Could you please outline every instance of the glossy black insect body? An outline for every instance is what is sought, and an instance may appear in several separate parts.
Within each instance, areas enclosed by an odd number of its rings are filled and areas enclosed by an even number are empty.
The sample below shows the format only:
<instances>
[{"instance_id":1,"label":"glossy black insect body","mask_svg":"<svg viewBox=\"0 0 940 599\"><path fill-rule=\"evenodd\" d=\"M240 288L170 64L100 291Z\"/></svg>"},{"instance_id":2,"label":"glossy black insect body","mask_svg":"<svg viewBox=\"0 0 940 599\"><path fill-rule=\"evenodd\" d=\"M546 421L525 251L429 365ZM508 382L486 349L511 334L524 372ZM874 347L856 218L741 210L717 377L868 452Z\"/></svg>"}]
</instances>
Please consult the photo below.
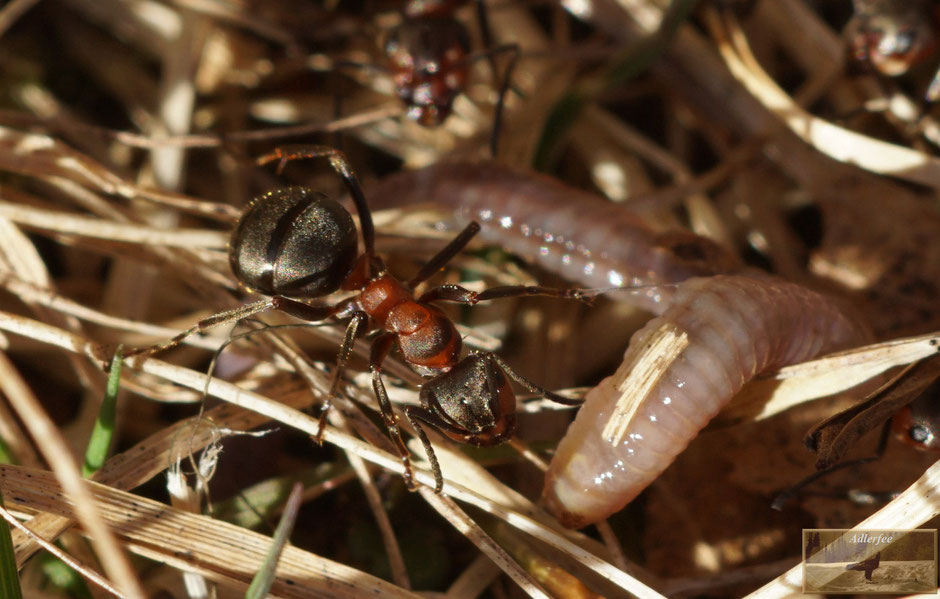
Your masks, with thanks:
<instances>
[{"instance_id":1,"label":"glossy black insect body","mask_svg":"<svg viewBox=\"0 0 940 599\"><path fill-rule=\"evenodd\" d=\"M322 194L300 187L291 187L272 191L257 198L243 213L233 234L229 249L230 266L237 279L252 289L267 295L282 295L306 297L318 297L336 291L353 267L357 256L358 234L352 218L340 204Z\"/></svg>"},{"instance_id":2,"label":"glossy black insect body","mask_svg":"<svg viewBox=\"0 0 940 599\"><path fill-rule=\"evenodd\" d=\"M272 307L307 321L349 319L330 390L321 413L318 440L322 435L326 416L339 384L356 337L373 330L380 332L372 344L370 363L373 387L386 426L402 460L409 489L414 487L410 457L381 376L384 360L396 346L405 362L426 379L419 395L422 406L404 406L404 414L423 443L434 473L437 492L443 489L443 476L423 426L430 426L454 440L477 445L493 445L507 440L515 430L515 397L506 375L534 393L564 404L581 403L547 391L516 374L494 353L475 353L461 359L461 337L452 321L432 302L447 301L471 305L488 299L525 295L582 298L578 291L538 287L508 286L473 292L453 284L436 287L415 298L414 289L444 266L479 232L479 225L471 223L406 283L390 275L374 249L374 232L370 212L357 181L344 156L336 150L321 146L284 147L258 160L261 164L278 160L281 167L293 159L327 157L344 180L359 214L364 253L357 253L357 233L351 216L338 202L303 187L288 187L262 195L243 212L230 240L229 256L233 274L246 286L272 298L209 317L165 344L129 353L150 353L176 345L188 335L219 323L244 318ZM356 292L352 297L332 305L311 302L340 289Z\"/></svg>"}]
</instances>

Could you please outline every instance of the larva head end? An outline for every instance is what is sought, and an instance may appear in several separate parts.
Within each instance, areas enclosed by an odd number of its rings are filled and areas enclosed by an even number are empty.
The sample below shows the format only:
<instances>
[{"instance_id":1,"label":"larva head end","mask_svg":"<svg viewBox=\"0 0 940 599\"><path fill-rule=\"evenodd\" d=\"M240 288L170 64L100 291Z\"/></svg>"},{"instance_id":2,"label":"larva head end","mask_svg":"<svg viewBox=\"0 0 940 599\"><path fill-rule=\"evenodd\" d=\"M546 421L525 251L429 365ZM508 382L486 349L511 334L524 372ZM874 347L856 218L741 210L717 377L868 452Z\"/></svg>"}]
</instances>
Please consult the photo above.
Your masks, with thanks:
<instances>
[{"instance_id":1,"label":"larva head end","mask_svg":"<svg viewBox=\"0 0 940 599\"><path fill-rule=\"evenodd\" d=\"M565 527L571 529L580 529L585 527L592 523L590 520L579 514L569 511L552 491L550 487L546 487L540 500L540 505L550 513Z\"/></svg>"}]
</instances>

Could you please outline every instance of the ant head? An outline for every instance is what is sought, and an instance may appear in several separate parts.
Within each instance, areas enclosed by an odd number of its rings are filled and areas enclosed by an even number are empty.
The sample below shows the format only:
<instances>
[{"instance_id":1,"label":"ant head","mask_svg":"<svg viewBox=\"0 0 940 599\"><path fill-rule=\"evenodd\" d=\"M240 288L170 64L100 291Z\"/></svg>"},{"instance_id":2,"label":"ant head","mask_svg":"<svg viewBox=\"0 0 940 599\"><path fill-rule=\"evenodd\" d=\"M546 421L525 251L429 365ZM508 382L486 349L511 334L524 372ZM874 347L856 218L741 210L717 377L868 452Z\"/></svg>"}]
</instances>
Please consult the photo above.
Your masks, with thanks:
<instances>
[{"instance_id":1,"label":"ant head","mask_svg":"<svg viewBox=\"0 0 940 599\"><path fill-rule=\"evenodd\" d=\"M421 388L420 397L422 404L452 426L439 429L454 441L482 446L496 445L511 437L515 428L515 396L505 375L498 365L484 354L470 354L449 371L425 383Z\"/></svg>"},{"instance_id":2,"label":"ant head","mask_svg":"<svg viewBox=\"0 0 940 599\"><path fill-rule=\"evenodd\" d=\"M243 213L232 235L229 247L230 265L235 276L247 286L267 295L282 295L298 297L319 297L337 290L352 269L357 255L357 231L351 215L340 204L320 193L301 187L289 187L265 193L250 204Z\"/></svg>"},{"instance_id":3,"label":"ant head","mask_svg":"<svg viewBox=\"0 0 940 599\"><path fill-rule=\"evenodd\" d=\"M437 126L449 116L454 99L461 93L466 83L467 71L466 57L469 52L469 39L463 25L451 19L425 17L420 19L406 21L391 31L386 41L385 50L392 64L393 76L398 95L408 108L407 115L424 126Z\"/></svg>"},{"instance_id":4,"label":"ant head","mask_svg":"<svg viewBox=\"0 0 940 599\"><path fill-rule=\"evenodd\" d=\"M932 51L936 45L935 33L930 25L928 16L919 14L915 10L906 12L875 14L861 17L852 41L853 53L857 59L869 61L881 73L888 76L898 76L903 74Z\"/></svg>"},{"instance_id":5,"label":"ant head","mask_svg":"<svg viewBox=\"0 0 940 599\"><path fill-rule=\"evenodd\" d=\"M936 451L940 449L940 382L935 382L911 403L896 414L892 421L892 428L894 432L902 441L919 449Z\"/></svg>"}]
</instances>

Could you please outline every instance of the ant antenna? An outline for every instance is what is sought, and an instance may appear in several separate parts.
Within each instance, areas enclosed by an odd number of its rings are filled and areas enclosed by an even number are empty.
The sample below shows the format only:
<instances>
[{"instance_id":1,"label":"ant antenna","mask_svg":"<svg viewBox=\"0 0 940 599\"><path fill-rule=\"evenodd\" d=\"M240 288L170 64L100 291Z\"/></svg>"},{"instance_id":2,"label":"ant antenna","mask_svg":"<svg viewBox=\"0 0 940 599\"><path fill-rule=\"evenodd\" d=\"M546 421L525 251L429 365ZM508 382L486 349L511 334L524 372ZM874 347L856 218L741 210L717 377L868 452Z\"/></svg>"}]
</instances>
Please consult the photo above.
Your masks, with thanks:
<instances>
[{"instance_id":1,"label":"ant antenna","mask_svg":"<svg viewBox=\"0 0 940 599\"><path fill-rule=\"evenodd\" d=\"M364 250L371 268L375 257L374 241L375 235L371 212L367 204L360 185L345 155L340 151L332 147L316 145L289 145L279 147L272 152L257 159L257 164L262 165L278 160L277 173L281 173L288 162L296 159L326 157L334 169L343 179L355 205L359 217L364 246Z\"/></svg>"},{"instance_id":2,"label":"ant antenna","mask_svg":"<svg viewBox=\"0 0 940 599\"><path fill-rule=\"evenodd\" d=\"M495 353L487 352L480 352L481 355L494 362L510 377L531 393L535 394L557 403L570 406L578 406L584 403L584 399L579 399L571 398L555 393L543 388L527 379L513 370L508 363Z\"/></svg>"},{"instance_id":3,"label":"ant antenna","mask_svg":"<svg viewBox=\"0 0 940 599\"><path fill-rule=\"evenodd\" d=\"M460 252L481 229L480 225L474 221L469 224L441 250L423 265L419 271L407 284L408 289L413 289L433 275L447 264L456 254Z\"/></svg>"}]
</instances>

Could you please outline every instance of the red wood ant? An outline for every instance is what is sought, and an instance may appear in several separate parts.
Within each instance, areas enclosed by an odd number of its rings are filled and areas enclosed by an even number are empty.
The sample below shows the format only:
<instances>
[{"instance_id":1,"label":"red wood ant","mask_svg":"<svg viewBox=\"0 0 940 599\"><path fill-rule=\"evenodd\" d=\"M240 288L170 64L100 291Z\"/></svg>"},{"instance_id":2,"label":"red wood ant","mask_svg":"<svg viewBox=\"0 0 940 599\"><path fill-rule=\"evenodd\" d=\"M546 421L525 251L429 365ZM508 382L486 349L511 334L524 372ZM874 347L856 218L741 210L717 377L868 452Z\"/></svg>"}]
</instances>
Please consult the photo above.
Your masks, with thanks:
<instances>
[{"instance_id":1,"label":"red wood ant","mask_svg":"<svg viewBox=\"0 0 940 599\"><path fill-rule=\"evenodd\" d=\"M499 80L494 56L501 53L509 54L510 58L500 84L491 139L491 152L495 157L505 96L509 88L511 74L520 53L517 44L505 44L491 48L491 35L482 0L476 0L478 18L486 50L471 55L470 37L464 25L454 17L455 10L462 2L455 0L409 0L403 10L404 21L388 33L385 45L398 95L407 107L407 116L424 126L434 127L439 125L450 115L455 98L465 90L469 65L483 57L489 60L494 79Z\"/></svg>"},{"instance_id":2,"label":"red wood ant","mask_svg":"<svg viewBox=\"0 0 940 599\"><path fill-rule=\"evenodd\" d=\"M515 399L507 375L531 392L562 404L577 405L581 402L545 390L512 371L500 356L487 352L472 353L461 360L461 338L453 322L432 302L447 301L471 305L491 299L529 295L585 299L581 291L532 286L499 286L478 293L453 284L437 286L415 298L414 289L438 271L462 249L480 229L474 221L425 264L407 284L390 275L374 247L374 230L370 211L354 174L342 152L325 146L287 146L259 158L259 165L279 161L279 172L289 160L326 157L344 181L359 215L364 251L358 255L356 229L348 210L325 195L302 187L290 187L263 194L245 209L232 234L229 251L231 269L242 285L271 297L203 320L166 343L126 354L153 353L176 345L186 336L222 322L244 318L272 307L306 321L349 319L333 376L330 392L322 408L317 440L321 441L325 420L356 337L371 328L381 331L372 344L370 363L373 387L385 424L403 462L405 482L412 491L415 487L409 455L381 376L383 363L396 344L405 362L426 379L418 395L422 406L404 406L403 412L421 440L434 473L437 492L441 492L444 478L422 423L456 441L481 446L497 445L511 437L515 428ZM352 297L330 306L303 301L325 296L340 289L358 292Z\"/></svg>"},{"instance_id":3,"label":"red wood ant","mask_svg":"<svg viewBox=\"0 0 940 599\"><path fill-rule=\"evenodd\" d=\"M817 453L816 472L780 494L773 500L772 507L780 509L809 484L834 471L880 459L884 452L891 432L901 441L920 450L940 451L940 359L932 358L911 364L859 403L830 417L814 427L805 438L806 447ZM880 425L882 429L876 451L872 456L850 461L841 461L846 452L862 437Z\"/></svg>"},{"instance_id":4,"label":"red wood ant","mask_svg":"<svg viewBox=\"0 0 940 599\"><path fill-rule=\"evenodd\" d=\"M934 52L937 47L937 10L926 0L853 0L854 14L848 28L852 53L859 60L867 60L881 73L891 77L902 75ZM940 71L933 78L925 95L928 101L936 101L940 96Z\"/></svg>"}]
</instances>

